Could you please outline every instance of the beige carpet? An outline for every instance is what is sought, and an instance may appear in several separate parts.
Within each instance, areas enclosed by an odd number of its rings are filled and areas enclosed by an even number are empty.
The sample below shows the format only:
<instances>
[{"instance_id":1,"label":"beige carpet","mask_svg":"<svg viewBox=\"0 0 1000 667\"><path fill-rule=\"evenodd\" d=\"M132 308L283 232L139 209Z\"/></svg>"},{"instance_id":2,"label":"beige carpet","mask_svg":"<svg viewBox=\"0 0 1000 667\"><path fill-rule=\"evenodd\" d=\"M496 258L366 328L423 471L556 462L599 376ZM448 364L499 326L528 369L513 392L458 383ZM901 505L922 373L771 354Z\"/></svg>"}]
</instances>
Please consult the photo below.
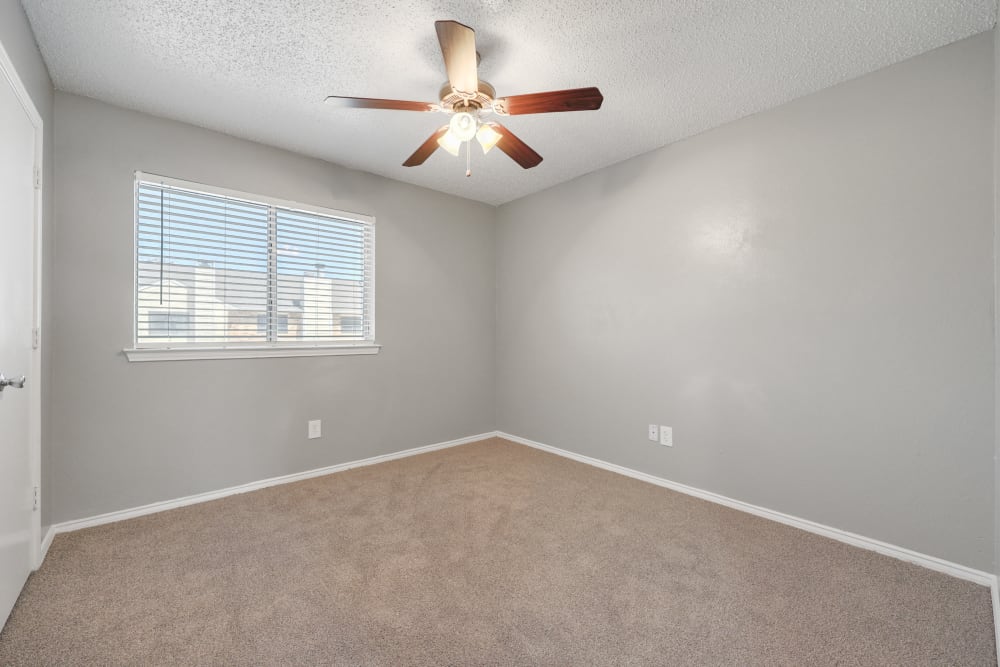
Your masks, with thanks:
<instances>
[{"instance_id":1,"label":"beige carpet","mask_svg":"<svg viewBox=\"0 0 1000 667\"><path fill-rule=\"evenodd\" d=\"M504 441L486 441L58 536L41 570L32 576L0 639L1 665L684 665L995 665L990 593L988 589L673 492Z\"/></svg>"}]
</instances>

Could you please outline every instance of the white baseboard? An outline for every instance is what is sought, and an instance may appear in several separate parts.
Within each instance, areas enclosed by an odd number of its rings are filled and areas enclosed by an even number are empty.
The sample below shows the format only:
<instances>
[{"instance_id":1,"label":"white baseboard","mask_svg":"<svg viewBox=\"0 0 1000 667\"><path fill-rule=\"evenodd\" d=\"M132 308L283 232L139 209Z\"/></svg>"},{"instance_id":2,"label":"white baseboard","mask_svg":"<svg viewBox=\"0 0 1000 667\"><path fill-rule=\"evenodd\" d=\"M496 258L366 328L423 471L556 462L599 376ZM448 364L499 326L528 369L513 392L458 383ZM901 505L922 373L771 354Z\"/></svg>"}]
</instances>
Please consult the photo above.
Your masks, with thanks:
<instances>
[{"instance_id":1,"label":"white baseboard","mask_svg":"<svg viewBox=\"0 0 1000 667\"><path fill-rule=\"evenodd\" d=\"M1000 592L998 592L998 579L994 575L991 587L991 592L993 613L995 633L995 641L998 653L998 660L1000 660Z\"/></svg>"},{"instance_id":2,"label":"white baseboard","mask_svg":"<svg viewBox=\"0 0 1000 667\"><path fill-rule=\"evenodd\" d=\"M56 529L55 526L49 526L41 542L38 561L36 564L34 569L36 570L40 567L46 556L56 533Z\"/></svg>"},{"instance_id":3,"label":"white baseboard","mask_svg":"<svg viewBox=\"0 0 1000 667\"><path fill-rule=\"evenodd\" d=\"M827 537L842 542L918 565L962 579L992 587L995 612L1000 605L997 600L997 577L992 574L902 547L734 499L715 493L572 452L503 432L495 431L297 473L267 479L227 488L61 523L51 526L43 540L41 551L43 560L55 534L106 524L270 487L334 473L497 437L630 477Z\"/></svg>"},{"instance_id":4,"label":"white baseboard","mask_svg":"<svg viewBox=\"0 0 1000 667\"><path fill-rule=\"evenodd\" d=\"M1000 592L997 591L998 582L994 575L992 584L990 584L990 592L993 598L993 631L996 636L997 656L1000 660Z\"/></svg>"},{"instance_id":5,"label":"white baseboard","mask_svg":"<svg viewBox=\"0 0 1000 667\"><path fill-rule=\"evenodd\" d=\"M965 580L992 587L994 597L994 610L997 606L997 577L992 574L939 558L808 520L765 508L621 466L502 432L497 432L498 437L653 484L814 533L845 543L915 564Z\"/></svg>"},{"instance_id":6,"label":"white baseboard","mask_svg":"<svg viewBox=\"0 0 1000 667\"><path fill-rule=\"evenodd\" d=\"M219 490L202 493L170 500L157 502L137 507L59 523L51 527L46 537L47 542L51 543L53 533L63 533L115 522L244 493L282 484L285 484L353 469L470 443L495 437L496 431L481 434L344 463L248 483ZM43 544L42 554L47 550L47 544Z\"/></svg>"},{"instance_id":7,"label":"white baseboard","mask_svg":"<svg viewBox=\"0 0 1000 667\"><path fill-rule=\"evenodd\" d=\"M325 475L497 437L590 465L794 527L956 577L990 587L997 643L1000 648L1000 592L996 575L822 524L765 508L597 459L503 432L495 431L364 459L258 481L224 489L146 505L139 507L61 523L50 526L42 541L38 566L40 567L56 534L119 521L274 486Z\"/></svg>"}]
</instances>

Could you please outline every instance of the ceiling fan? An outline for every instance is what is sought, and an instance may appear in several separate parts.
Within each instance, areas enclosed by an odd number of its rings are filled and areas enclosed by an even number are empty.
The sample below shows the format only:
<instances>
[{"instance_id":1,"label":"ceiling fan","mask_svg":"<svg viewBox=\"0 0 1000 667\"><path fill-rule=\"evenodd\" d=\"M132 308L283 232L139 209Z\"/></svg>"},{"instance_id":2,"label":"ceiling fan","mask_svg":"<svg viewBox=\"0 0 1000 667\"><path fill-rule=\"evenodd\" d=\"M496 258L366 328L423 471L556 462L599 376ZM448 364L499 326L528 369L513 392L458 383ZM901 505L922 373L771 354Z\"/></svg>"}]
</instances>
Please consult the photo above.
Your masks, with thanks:
<instances>
[{"instance_id":1,"label":"ceiling fan","mask_svg":"<svg viewBox=\"0 0 1000 667\"><path fill-rule=\"evenodd\" d=\"M601 107L604 98L597 87L580 88L497 98L493 85L478 78L479 55L476 50L474 29L457 22L448 20L434 22L442 52L448 79L439 92L440 103L334 96L327 97L326 102L337 107L432 112L451 114L450 122L433 133L402 165L408 167L422 165L439 146L457 157L462 146L476 137L485 153L496 146L525 169L536 167L543 158L500 123L484 121L484 116L494 113L501 116L556 112L595 110ZM467 147L467 160L472 159ZM469 168L465 175L471 175Z\"/></svg>"}]
</instances>

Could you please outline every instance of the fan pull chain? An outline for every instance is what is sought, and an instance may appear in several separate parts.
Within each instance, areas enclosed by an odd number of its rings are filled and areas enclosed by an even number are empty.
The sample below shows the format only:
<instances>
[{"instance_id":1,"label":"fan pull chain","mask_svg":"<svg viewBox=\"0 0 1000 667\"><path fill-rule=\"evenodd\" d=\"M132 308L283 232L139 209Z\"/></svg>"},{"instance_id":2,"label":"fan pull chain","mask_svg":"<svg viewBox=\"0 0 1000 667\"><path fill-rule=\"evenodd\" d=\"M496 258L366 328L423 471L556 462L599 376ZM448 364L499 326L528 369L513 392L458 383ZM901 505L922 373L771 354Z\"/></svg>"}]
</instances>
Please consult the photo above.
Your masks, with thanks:
<instances>
[{"instance_id":1,"label":"fan pull chain","mask_svg":"<svg viewBox=\"0 0 1000 667\"><path fill-rule=\"evenodd\" d=\"M471 148L472 142L470 141L465 142L466 147L467 161L467 166L466 177L471 177Z\"/></svg>"}]
</instances>

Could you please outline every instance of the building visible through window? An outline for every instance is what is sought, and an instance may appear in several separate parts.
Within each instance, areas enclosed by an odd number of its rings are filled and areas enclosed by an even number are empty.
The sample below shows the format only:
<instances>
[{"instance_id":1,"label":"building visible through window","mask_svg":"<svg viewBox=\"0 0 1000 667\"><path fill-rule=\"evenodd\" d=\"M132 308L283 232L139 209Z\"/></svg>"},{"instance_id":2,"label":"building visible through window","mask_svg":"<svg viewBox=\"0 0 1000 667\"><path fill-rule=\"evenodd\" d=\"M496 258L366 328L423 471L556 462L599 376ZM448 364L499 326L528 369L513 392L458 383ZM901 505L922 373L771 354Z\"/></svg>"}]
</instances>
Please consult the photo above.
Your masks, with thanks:
<instances>
[{"instance_id":1,"label":"building visible through window","mask_svg":"<svg viewBox=\"0 0 1000 667\"><path fill-rule=\"evenodd\" d=\"M363 330L362 320L360 317L352 316L342 316L340 319L340 330L343 335L360 335Z\"/></svg>"},{"instance_id":2,"label":"building visible through window","mask_svg":"<svg viewBox=\"0 0 1000 667\"><path fill-rule=\"evenodd\" d=\"M171 335L182 336L187 335L191 325L191 316L190 311L185 310L183 311L150 311L148 315L150 335L154 337L170 337Z\"/></svg>"},{"instance_id":3,"label":"building visible through window","mask_svg":"<svg viewBox=\"0 0 1000 667\"><path fill-rule=\"evenodd\" d=\"M278 318L278 334L287 334L289 331L289 314L279 313ZM257 315L257 330L259 334L266 334L268 330L268 318L266 314Z\"/></svg>"}]
</instances>

